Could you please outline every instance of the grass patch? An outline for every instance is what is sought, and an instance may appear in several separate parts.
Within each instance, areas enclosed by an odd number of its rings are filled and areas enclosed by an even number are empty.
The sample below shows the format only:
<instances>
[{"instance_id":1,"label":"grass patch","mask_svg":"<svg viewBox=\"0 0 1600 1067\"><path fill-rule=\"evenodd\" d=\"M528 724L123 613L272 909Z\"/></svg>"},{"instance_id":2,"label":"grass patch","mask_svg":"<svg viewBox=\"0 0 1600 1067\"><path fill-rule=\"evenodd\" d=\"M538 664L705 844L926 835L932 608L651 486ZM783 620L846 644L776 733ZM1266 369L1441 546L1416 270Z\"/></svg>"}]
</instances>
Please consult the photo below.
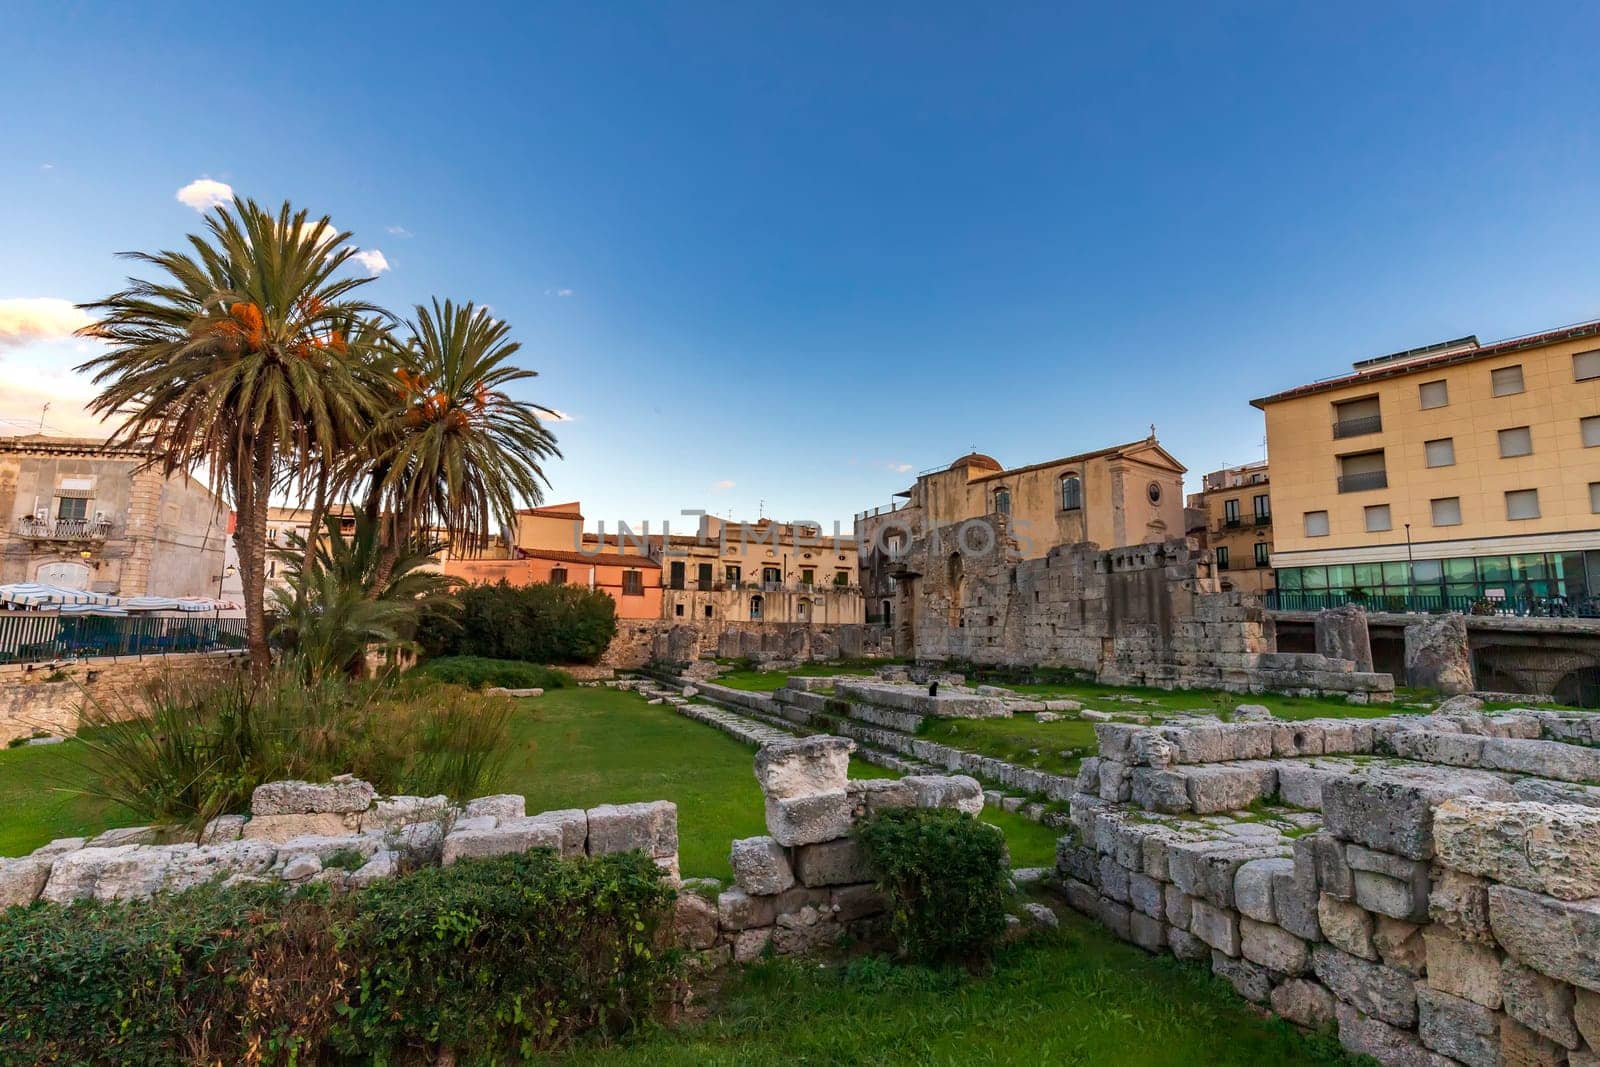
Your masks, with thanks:
<instances>
[{"instance_id":1,"label":"grass patch","mask_svg":"<svg viewBox=\"0 0 1600 1067\"><path fill-rule=\"evenodd\" d=\"M872 676L882 664L847 666L823 663L819 664L804 664L793 668L765 671L752 668L737 668L712 680L717 684L750 692L774 692L785 687L787 679L792 676L812 677L845 676Z\"/></svg>"},{"instance_id":2,"label":"grass patch","mask_svg":"<svg viewBox=\"0 0 1600 1067\"><path fill-rule=\"evenodd\" d=\"M980 753L1021 766L1059 775L1076 775L1082 756L1093 754L1097 749L1093 723L1067 718L1042 723L1034 720L1031 715L1019 715L1009 718L981 719L925 719L918 735L962 750Z\"/></svg>"},{"instance_id":3,"label":"grass patch","mask_svg":"<svg viewBox=\"0 0 1600 1067\"><path fill-rule=\"evenodd\" d=\"M0 845L0 856L18 856L59 837L92 836L110 828L135 824L136 818L122 806L83 793L90 783L89 774L83 763L84 743L70 739L60 744L0 750Z\"/></svg>"},{"instance_id":4,"label":"grass patch","mask_svg":"<svg viewBox=\"0 0 1600 1067\"><path fill-rule=\"evenodd\" d=\"M557 689L571 687L575 683L570 675L561 669L520 661L471 656L447 656L430 660L417 667L414 672L448 683L462 685L475 689L488 687Z\"/></svg>"},{"instance_id":5,"label":"grass patch","mask_svg":"<svg viewBox=\"0 0 1600 1067\"><path fill-rule=\"evenodd\" d=\"M1067 912L1057 935L1001 949L992 972L979 980L955 971L891 966L875 958L841 966L778 960L759 963L736 975L720 993L705 1022L674 1031L652 1029L621 1045L574 1049L563 1062L610 1067L647 1064L653 1067L788 1067L794 1065L1029 1063L1088 1065L1294 1065L1354 1063L1329 1036L1305 1037L1280 1020L1264 1018L1205 968L1147 955L1115 940L1083 918Z\"/></svg>"},{"instance_id":6,"label":"grass patch","mask_svg":"<svg viewBox=\"0 0 1600 1067\"><path fill-rule=\"evenodd\" d=\"M1341 698L1309 698L1270 693L1240 694L1206 690L1169 690L1145 687L1113 687L1087 682L1065 682L1046 684L1019 684L1006 687L1018 693L1041 699L1072 699L1083 703L1085 707L1107 712L1133 714L1186 712L1228 716L1240 704L1260 704L1269 708L1277 718L1293 721L1315 718L1377 718L1396 713L1397 706L1409 698L1407 694L1398 693L1395 704L1356 705L1347 703ZM1141 703L1120 699L1125 697L1137 698Z\"/></svg>"}]
</instances>

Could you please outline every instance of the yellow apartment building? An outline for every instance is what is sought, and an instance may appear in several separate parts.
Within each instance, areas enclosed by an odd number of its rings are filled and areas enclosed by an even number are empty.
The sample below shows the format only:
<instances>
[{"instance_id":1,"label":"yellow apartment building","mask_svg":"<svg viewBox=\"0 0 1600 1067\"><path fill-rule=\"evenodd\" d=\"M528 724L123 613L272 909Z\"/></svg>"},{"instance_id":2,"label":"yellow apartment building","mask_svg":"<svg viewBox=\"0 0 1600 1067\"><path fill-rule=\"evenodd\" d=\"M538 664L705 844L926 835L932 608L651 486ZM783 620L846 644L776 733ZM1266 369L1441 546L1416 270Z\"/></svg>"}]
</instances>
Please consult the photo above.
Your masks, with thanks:
<instances>
[{"instance_id":1,"label":"yellow apartment building","mask_svg":"<svg viewBox=\"0 0 1600 1067\"><path fill-rule=\"evenodd\" d=\"M1315 607L1350 599L1397 608L1592 614L1600 585L1600 321L1485 344L1471 336L1356 363L1351 373L1251 401L1265 413L1275 516L1271 552L1281 607Z\"/></svg>"},{"instance_id":2,"label":"yellow apartment building","mask_svg":"<svg viewBox=\"0 0 1600 1067\"><path fill-rule=\"evenodd\" d=\"M1274 588L1274 573L1271 558L1272 524L1273 519L1268 466L1265 460L1208 473L1202 478L1202 490L1189 496L1188 506L1205 514L1205 543L1214 553L1218 575L1226 585L1261 597Z\"/></svg>"}]
</instances>

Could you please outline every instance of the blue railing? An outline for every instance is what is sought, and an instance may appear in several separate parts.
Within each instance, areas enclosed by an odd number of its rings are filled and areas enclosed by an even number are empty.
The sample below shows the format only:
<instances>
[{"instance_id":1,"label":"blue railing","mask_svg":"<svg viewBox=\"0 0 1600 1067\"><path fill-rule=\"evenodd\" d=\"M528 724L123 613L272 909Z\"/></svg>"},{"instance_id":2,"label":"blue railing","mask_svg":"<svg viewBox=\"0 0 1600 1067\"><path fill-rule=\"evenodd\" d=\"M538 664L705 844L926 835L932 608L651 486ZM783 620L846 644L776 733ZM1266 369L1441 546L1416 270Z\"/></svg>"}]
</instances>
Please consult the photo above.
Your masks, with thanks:
<instances>
[{"instance_id":1,"label":"blue railing","mask_svg":"<svg viewBox=\"0 0 1600 1067\"><path fill-rule=\"evenodd\" d=\"M104 656L152 656L237 649L245 647L244 618L143 616L109 617L61 615L51 612L0 612L0 663L31 663Z\"/></svg>"}]
</instances>

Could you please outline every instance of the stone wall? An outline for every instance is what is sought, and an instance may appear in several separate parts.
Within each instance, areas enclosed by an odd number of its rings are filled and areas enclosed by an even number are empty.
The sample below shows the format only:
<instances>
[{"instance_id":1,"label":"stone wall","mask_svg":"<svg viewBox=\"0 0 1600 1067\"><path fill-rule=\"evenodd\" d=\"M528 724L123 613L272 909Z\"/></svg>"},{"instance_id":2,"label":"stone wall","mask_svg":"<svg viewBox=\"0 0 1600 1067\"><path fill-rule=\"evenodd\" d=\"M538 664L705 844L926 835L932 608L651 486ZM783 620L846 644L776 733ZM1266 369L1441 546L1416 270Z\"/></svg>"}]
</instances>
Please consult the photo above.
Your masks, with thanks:
<instances>
[{"instance_id":1,"label":"stone wall","mask_svg":"<svg viewBox=\"0 0 1600 1067\"><path fill-rule=\"evenodd\" d=\"M144 691L148 683L169 671L190 674L198 670L221 672L242 669L242 660L231 654L206 654L199 653L137 659L92 659L54 666L39 664L0 667L0 747L16 739L38 736L68 737L75 735L86 699L110 714L131 717L146 712Z\"/></svg>"},{"instance_id":2,"label":"stone wall","mask_svg":"<svg viewBox=\"0 0 1600 1067\"><path fill-rule=\"evenodd\" d=\"M1060 841L1058 870L1068 902L1143 948L1206 963L1244 996L1305 1027L1335 1026L1344 1047L1390 1065L1597 1064L1600 1047L1600 787L1600 717L1536 710L1486 716L1460 697L1434 714L1369 721L1203 721L1146 728L1099 724L1100 758L1085 761L1070 809L1074 832Z\"/></svg>"},{"instance_id":3,"label":"stone wall","mask_svg":"<svg viewBox=\"0 0 1600 1067\"><path fill-rule=\"evenodd\" d=\"M1354 694L1357 699L1392 700L1393 677L1360 670L1351 659L1277 651L1271 621L1259 601L1239 591L1224 591L1210 555L1189 538L1104 551L1091 542L1056 546L1039 558L1019 559L1001 519L989 517L942 529L911 544L903 559L899 586L897 651L920 660L956 660L988 665L1068 667L1090 673L1106 684L1319 694Z\"/></svg>"},{"instance_id":4,"label":"stone wall","mask_svg":"<svg viewBox=\"0 0 1600 1067\"><path fill-rule=\"evenodd\" d=\"M61 904L80 899L121 900L146 898L158 892L180 890L220 878L226 883L275 880L293 883L329 883L338 889L353 888L421 866L549 848L564 857L607 854L641 848L676 882L678 875L676 807L663 801L526 814L524 796L508 794L480 798L458 807L443 797L378 796L370 784L346 776L322 785L291 781L265 784L254 790L250 815L222 815L206 825L197 842L163 843L164 831L149 826L110 830L92 839L59 839L20 859L0 859L0 908L40 899Z\"/></svg>"}]
</instances>

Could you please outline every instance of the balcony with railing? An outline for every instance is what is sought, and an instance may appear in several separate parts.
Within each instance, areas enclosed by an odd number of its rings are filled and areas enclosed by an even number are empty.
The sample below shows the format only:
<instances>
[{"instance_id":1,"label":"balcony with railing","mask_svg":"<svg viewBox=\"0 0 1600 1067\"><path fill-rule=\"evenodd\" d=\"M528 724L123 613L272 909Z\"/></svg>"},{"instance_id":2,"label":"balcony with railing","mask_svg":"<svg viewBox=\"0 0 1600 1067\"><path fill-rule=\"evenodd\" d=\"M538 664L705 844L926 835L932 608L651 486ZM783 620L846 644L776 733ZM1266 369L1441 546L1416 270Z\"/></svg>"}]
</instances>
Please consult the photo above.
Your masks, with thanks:
<instances>
[{"instance_id":1,"label":"balcony with railing","mask_svg":"<svg viewBox=\"0 0 1600 1067\"><path fill-rule=\"evenodd\" d=\"M17 520L17 533L21 538L37 541L95 542L109 539L113 528L112 521L100 518L86 519L41 518L34 516L23 516Z\"/></svg>"},{"instance_id":2,"label":"balcony with railing","mask_svg":"<svg viewBox=\"0 0 1600 1067\"><path fill-rule=\"evenodd\" d=\"M1387 470L1379 470L1340 475L1338 479L1338 493L1347 493L1382 489L1387 487Z\"/></svg>"},{"instance_id":3,"label":"balcony with railing","mask_svg":"<svg viewBox=\"0 0 1600 1067\"><path fill-rule=\"evenodd\" d=\"M1378 433L1382 431L1382 415L1370 415L1355 417L1343 418L1333 422L1333 438L1338 439L1354 437Z\"/></svg>"}]
</instances>

